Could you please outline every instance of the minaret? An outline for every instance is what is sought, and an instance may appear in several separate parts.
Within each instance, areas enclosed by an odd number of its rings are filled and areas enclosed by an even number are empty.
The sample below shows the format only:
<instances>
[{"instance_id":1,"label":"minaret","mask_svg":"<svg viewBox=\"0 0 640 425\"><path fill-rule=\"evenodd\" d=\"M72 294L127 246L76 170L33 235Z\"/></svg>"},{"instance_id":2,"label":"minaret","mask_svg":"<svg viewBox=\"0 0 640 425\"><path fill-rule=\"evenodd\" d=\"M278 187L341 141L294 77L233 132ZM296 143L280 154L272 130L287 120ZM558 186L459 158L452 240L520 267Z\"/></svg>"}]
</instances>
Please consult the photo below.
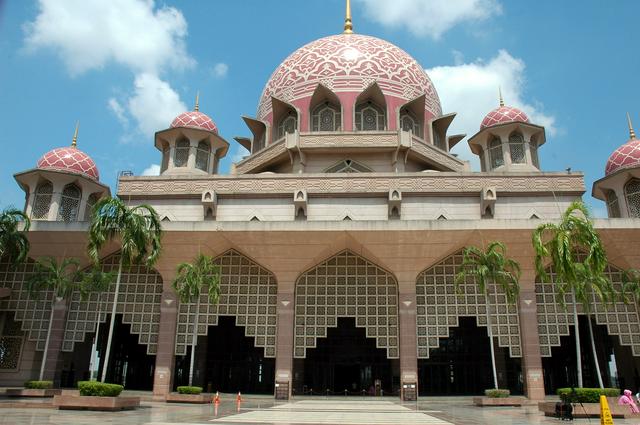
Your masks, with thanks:
<instances>
[{"instance_id":1,"label":"minaret","mask_svg":"<svg viewBox=\"0 0 640 425\"><path fill-rule=\"evenodd\" d=\"M630 138L630 140L634 140L636 139L636 135L634 129L632 125L631 119L629 114L627 111L627 118L629 130Z\"/></svg>"},{"instance_id":2,"label":"minaret","mask_svg":"<svg viewBox=\"0 0 640 425\"><path fill-rule=\"evenodd\" d=\"M194 111L198 112L199 110L199 90L196 95Z\"/></svg>"},{"instance_id":3,"label":"minaret","mask_svg":"<svg viewBox=\"0 0 640 425\"><path fill-rule=\"evenodd\" d=\"M353 26L352 22L351 13L350 0L346 0L346 10L344 28L343 34L352 34L353 32Z\"/></svg>"},{"instance_id":4,"label":"minaret","mask_svg":"<svg viewBox=\"0 0 640 425\"><path fill-rule=\"evenodd\" d=\"M74 133L72 140L71 147L77 148L77 141L79 126L79 121L77 121Z\"/></svg>"},{"instance_id":5,"label":"minaret","mask_svg":"<svg viewBox=\"0 0 640 425\"><path fill-rule=\"evenodd\" d=\"M502 107L505 105L504 102L501 90L501 88L499 85L499 106Z\"/></svg>"}]
</instances>

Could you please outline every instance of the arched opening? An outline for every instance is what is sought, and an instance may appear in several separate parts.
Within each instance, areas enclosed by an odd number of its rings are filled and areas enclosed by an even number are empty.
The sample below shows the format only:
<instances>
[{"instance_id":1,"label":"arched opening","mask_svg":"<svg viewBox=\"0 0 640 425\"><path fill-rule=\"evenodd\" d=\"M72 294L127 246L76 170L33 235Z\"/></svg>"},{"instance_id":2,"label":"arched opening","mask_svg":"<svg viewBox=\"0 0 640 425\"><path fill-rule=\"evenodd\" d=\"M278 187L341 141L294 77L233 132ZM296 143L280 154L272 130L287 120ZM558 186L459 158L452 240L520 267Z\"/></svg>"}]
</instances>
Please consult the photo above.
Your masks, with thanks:
<instances>
[{"instance_id":1,"label":"arched opening","mask_svg":"<svg viewBox=\"0 0 640 425\"><path fill-rule=\"evenodd\" d=\"M373 83L359 95L355 105L354 114L355 124L354 126L357 131L382 131L387 129L387 123L386 104L384 95L377 83Z\"/></svg>"},{"instance_id":2,"label":"arched opening","mask_svg":"<svg viewBox=\"0 0 640 425\"><path fill-rule=\"evenodd\" d=\"M311 120L310 123L310 129L314 132L323 132L340 131L342 127L342 112L340 100L332 91L323 85L319 84L316 88L312 96L309 107Z\"/></svg>"},{"instance_id":3,"label":"arched opening","mask_svg":"<svg viewBox=\"0 0 640 425\"><path fill-rule=\"evenodd\" d=\"M58 211L58 216L57 220L60 221L70 222L78 220L78 216L81 196L81 190L76 184L68 184L63 189L61 200Z\"/></svg>"},{"instance_id":4,"label":"arched opening","mask_svg":"<svg viewBox=\"0 0 640 425\"><path fill-rule=\"evenodd\" d=\"M207 172L209 171L209 161L210 157L211 149L209 142L203 140L199 142L197 147L196 154L196 158L195 165L197 169Z\"/></svg>"},{"instance_id":5,"label":"arched opening","mask_svg":"<svg viewBox=\"0 0 640 425\"><path fill-rule=\"evenodd\" d=\"M625 195L627 203L628 211L630 217L640 218L640 179L633 178L625 184Z\"/></svg>"},{"instance_id":6,"label":"arched opening","mask_svg":"<svg viewBox=\"0 0 640 425\"><path fill-rule=\"evenodd\" d=\"M609 218L617 218L621 217L620 207L617 195L614 190L606 190L606 199L607 207Z\"/></svg>"},{"instance_id":7,"label":"arched opening","mask_svg":"<svg viewBox=\"0 0 640 425\"><path fill-rule=\"evenodd\" d=\"M411 131L415 135L421 138L423 137L422 130L422 124L411 111L406 108L402 108L400 112L400 128L404 131ZM441 147L438 142L435 146ZM436 136L436 133L433 134Z\"/></svg>"},{"instance_id":8,"label":"arched opening","mask_svg":"<svg viewBox=\"0 0 640 425\"><path fill-rule=\"evenodd\" d=\"M31 214L32 218L37 220L42 219L47 219L50 209L53 191L53 187L51 182L46 181L39 184L36 189Z\"/></svg>"},{"instance_id":9,"label":"arched opening","mask_svg":"<svg viewBox=\"0 0 640 425\"><path fill-rule=\"evenodd\" d=\"M488 146L490 161L490 169L492 170L496 168L504 165L504 161L502 148L502 144L500 138L493 136L490 141Z\"/></svg>"},{"instance_id":10,"label":"arched opening","mask_svg":"<svg viewBox=\"0 0 640 425\"><path fill-rule=\"evenodd\" d=\"M186 139L183 138L176 141L176 144L174 156L174 167L186 167L188 162L190 147L190 142Z\"/></svg>"},{"instance_id":11,"label":"arched opening","mask_svg":"<svg viewBox=\"0 0 640 425\"><path fill-rule=\"evenodd\" d=\"M400 219L400 214L398 208L394 206L391 211L389 219L396 220Z\"/></svg>"},{"instance_id":12,"label":"arched opening","mask_svg":"<svg viewBox=\"0 0 640 425\"><path fill-rule=\"evenodd\" d=\"M94 194L89 195L88 199L87 197L86 207L84 215L84 221L91 221L91 220L93 216L93 209L99 198L98 194L94 193Z\"/></svg>"},{"instance_id":13,"label":"arched opening","mask_svg":"<svg viewBox=\"0 0 640 425\"><path fill-rule=\"evenodd\" d=\"M386 394L391 395L399 390L398 299L396 281L392 275L369 261L348 251L344 251L301 275L296 282L295 295L294 361L293 388L294 394L344 394L358 395L367 394L378 385Z\"/></svg>"},{"instance_id":14,"label":"arched opening","mask_svg":"<svg viewBox=\"0 0 640 425\"><path fill-rule=\"evenodd\" d=\"M306 220L307 216L306 218L305 212L303 207L299 207L297 210L295 218L297 220L302 221Z\"/></svg>"},{"instance_id":15,"label":"arched opening","mask_svg":"<svg viewBox=\"0 0 640 425\"><path fill-rule=\"evenodd\" d=\"M510 153L511 163L516 164L521 164L526 163L525 145L523 137L521 133L517 132L512 132L509 137L509 147Z\"/></svg>"},{"instance_id":16,"label":"arched opening","mask_svg":"<svg viewBox=\"0 0 640 425\"><path fill-rule=\"evenodd\" d=\"M345 159L335 164L328 168L323 172L328 173L350 173L369 172L373 172L370 168L363 164L357 161L350 159Z\"/></svg>"}]
</instances>

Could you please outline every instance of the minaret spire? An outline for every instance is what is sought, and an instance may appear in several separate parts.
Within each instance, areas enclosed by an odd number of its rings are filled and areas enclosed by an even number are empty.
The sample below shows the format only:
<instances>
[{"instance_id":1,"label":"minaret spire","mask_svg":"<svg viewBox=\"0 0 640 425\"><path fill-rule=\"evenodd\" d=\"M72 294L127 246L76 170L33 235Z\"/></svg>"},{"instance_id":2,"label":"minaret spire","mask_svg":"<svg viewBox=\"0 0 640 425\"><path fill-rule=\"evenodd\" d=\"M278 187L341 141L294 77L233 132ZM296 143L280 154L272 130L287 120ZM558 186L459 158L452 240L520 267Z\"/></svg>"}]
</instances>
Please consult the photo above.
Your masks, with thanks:
<instances>
[{"instance_id":1,"label":"minaret spire","mask_svg":"<svg viewBox=\"0 0 640 425\"><path fill-rule=\"evenodd\" d=\"M499 85L499 106L504 106L504 102L501 90L501 88Z\"/></svg>"},{"instance_id":2,"label":"minaret spire","mask_svg":"<svg viewBox=\"0 0 640 425\"><path fill-rule=\"evenodd\" d=\"M346 10L344 28L343 34L352 34L353 32L353 24L352 24L350 0L346 0Z\"/></svg>"},{"instance_id":3,"label":"minaret spire","mask_svg":"<svg viewBox=\"0 0 640 425\"><path fill-rule=\"evenodd\" d=\"M71 146L75 148L76 146L77 148L77 139L79 127L79 121L77 121L76 124L74 133Z\"/></svg>"},{"instance_id":4,"label":"minaret spire","mask_svg":"<svg viewBox=\"0 0 640 425\"><path fill-rule=\"evenodd\" d=\"M194 111L199 111L199 90L196 95Z\"/></svg>"},{"instance_id":5,"label":"minaret spire","mask_svg":"<svg viewBox=\"0 0 640 425\"><path fill-rule=\"evenodd\" d=\"M633 127L629 113L627 112L628 127L629 127L630 140L634 140L636 139L636 135L634 130Z\"/></svg>"}]
</instances>

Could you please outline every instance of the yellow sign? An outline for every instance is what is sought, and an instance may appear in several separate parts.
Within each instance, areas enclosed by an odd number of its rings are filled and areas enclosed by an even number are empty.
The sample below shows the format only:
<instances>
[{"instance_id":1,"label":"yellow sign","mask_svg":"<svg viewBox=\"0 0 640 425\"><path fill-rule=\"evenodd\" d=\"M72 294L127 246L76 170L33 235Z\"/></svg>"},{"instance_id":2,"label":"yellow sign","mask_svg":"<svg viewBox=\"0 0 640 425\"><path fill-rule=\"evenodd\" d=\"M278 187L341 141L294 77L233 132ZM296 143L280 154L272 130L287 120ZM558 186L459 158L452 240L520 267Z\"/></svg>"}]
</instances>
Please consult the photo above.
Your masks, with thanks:
<instances>
[{"instance_id":1,"label":"yellow sign","mask_svg":"<svg viewBox=\"0 0 640 425\"><path fill-rule=\"evenodd\" d=\"M602 395L600 397L600 424L603 425L614 425L614 424L606 396Z\"/></svg>"}]
</instances>

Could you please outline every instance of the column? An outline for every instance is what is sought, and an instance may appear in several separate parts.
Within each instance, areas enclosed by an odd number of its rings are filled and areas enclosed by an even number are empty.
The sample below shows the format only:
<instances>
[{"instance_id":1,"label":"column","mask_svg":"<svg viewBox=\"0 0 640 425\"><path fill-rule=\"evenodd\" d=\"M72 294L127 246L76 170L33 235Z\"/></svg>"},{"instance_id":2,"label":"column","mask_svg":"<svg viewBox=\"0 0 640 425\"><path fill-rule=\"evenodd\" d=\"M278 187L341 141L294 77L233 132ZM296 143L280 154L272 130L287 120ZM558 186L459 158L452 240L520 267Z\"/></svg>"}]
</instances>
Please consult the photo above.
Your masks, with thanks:
<instances>
[{"instance_id":1,"label":"column","mask_svg":"<svg viewBox=\"0 0 640 425\"><path fill-rule=\"evenodd\" d=\"M153 399L164 401L166 395L170 393L172 388L173 380L175 357L175 343L177 323L178 305L177 298L175 292L171 290L165 290L162 295L160 312L160 322L157 347L154 379L153 388ZM171 282L173 276L167 276L168 273L162 273L164 282Z\"/></svg>"},{"instance_id":2,"label":"column","mask_svg":"<svg viewBox=\"0 0 640 425\"><path fill-rule=\"evenodd\" d=\"M170 143L169 152L167 153L169 156L167 164L167 170L170 170L174 168L175 148L175 141Z\"/></svg>"},{"instance_id":3,"label":"column","mask_svg":"<svg viewBox=\"0 0 640 425\"><path fill-rule=\"evenodd\" d=\"M196 155L198 142L193 140L189 140L190 146L187 164L187 168L191 170L195 169Z\"/></svg>"},{"instance_id":4,"label":"column","mask_svg":"<svg viewBox=\"0 0 640 425\"><path fill-rule=\"evenodd\" d=\"M60 183L52 182L53 190L50 207L48 215L48 221L57 221L59 208L61 201L62 193L62 189L63 185Z\"/></svg>"},{"instance_id":5,"label":"column","mask_svg":"<svg viewBox=\"0 0 640 425\"><path fill-rule=\"evenodd\" d=\"M276 359L275 394L276 399L289 399L291 396L293 377L294 321L295 319L294 304L294 286L287 290L281 290L280 283L277 298L277 326Z\"/></svg>"},{"instance_id":6,"label":"column","mask_svg":"<svg viewBox=\"0 0 640 425\"><path fill-rule=\"evenodd\" d=\"M522 348L523 372L525 383L525 395L531 400L544 400L545 396L543 373L539 342L536 297L535 294L535 285L523 285L520 294L518 302ZM532 280L535 278L528 276Z\"/></svg>"},{"instance_id":7,"label":"column","mask_svg":"<svg viewBox=\"0 0 640 425\"><path fill-rule=\"evenodd\" d=\"M54 301L53 308L53 316L52 320L51 331L47 353L43 353L43 359L46 354L46 360L43 377L44 380L50 380L54 381L54 387L59 387L61 376L61 368L58 367L61 360L60 356L65 329L67 308L66 301L63 299L59 301Z\"/></svg>"},{"instance_id":8,"label":"column","mask_svg":"<svg viewBox=\"0 0 640 425\"><path fill-rule=\"evenodd\" d=\"M399 295L399 317L400 371L401 399L404 401L412 401L417 399L418 386L417 343L416 309L415 278L408 284L398 286L402 289Z\"/></svg>"}]
</instances>

